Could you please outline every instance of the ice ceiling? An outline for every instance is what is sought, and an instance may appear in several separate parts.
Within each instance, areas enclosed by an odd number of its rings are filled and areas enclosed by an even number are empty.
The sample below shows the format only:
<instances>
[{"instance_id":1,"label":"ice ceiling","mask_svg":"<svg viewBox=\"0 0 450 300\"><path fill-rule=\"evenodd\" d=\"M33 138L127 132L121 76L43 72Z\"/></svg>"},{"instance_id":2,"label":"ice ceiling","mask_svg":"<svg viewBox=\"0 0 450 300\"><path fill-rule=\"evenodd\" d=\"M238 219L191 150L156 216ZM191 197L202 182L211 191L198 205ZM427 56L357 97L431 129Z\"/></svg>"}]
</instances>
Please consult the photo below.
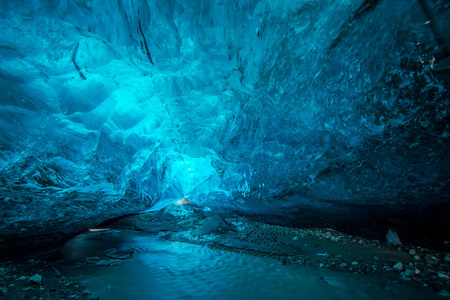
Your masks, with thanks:
<instances>
[{"instance_id":1,"label":"ice ceiling","mask_svg":"<svg viewBox=\"0 0 450 300\"><path fill-rule=\"evenodd\" d=\"M2 0L0 6L0 192L1 230L3 234L28 234L47 231L68 232L123 214L158 208L186 197L198 205L257 212L308 204L326 209L327 203L355 204L394 203L449 203L449 68L438 60L445 54L447 35L439 37L431 30L449 28L449 1L430 1L429 8L434 18L431 25L418 0L319 0L283 1L261 0L72 0L10 1Z\"/></svg>"}]
</instances>

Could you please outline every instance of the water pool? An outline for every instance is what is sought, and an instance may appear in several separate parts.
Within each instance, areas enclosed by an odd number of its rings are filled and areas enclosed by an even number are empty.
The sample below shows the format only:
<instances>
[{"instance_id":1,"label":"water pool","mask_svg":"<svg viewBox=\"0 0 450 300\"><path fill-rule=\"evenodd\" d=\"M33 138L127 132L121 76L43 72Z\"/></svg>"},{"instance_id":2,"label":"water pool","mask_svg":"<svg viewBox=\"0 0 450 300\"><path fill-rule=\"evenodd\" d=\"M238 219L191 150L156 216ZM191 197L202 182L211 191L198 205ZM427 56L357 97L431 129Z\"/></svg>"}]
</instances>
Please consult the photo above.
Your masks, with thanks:
<instances>
[{"instance_id":1,"label":"water pool","mask_svg":"<svg viewBox=\"0 0 450 300\"><path fill-rule=\"evenodd\" d=\"M84 284L97 296L106 300L141 299L312 299L438 299L442 298L429 289L413 286L409 284L389 284L385 278L375 276L351 274L297 265L283 265L279 260L231 252L211 249L205 246L160 240L153 237L131 236L116 232L114 233L90 233L81 235L69 242L62 252L66 262L61 270L66 277ZM112 248L119 249L133 249L134 253L127 259L122 261L116 266L100 267L93 264L80 263L80 259L101 255L106 250Z\"/></svg>"}]
</instances>

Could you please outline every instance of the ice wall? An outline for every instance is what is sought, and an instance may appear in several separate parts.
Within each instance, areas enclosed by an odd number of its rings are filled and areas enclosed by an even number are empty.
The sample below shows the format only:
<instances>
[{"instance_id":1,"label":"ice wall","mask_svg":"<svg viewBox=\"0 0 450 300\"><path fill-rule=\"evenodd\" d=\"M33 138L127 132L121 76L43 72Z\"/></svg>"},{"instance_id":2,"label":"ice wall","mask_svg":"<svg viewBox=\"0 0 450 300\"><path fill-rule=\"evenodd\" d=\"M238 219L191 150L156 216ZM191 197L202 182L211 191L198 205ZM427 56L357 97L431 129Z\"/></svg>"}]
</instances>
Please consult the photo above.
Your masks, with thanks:
<instances>
[{"instance_id":1,"label":"ice wall","mask_svg":"<svg viewBox=\"0 0 450 300\"><path fill-rule=\"evenodd\" d=\"M71 233L115 216L160 207L185 197L200 205L258 212L303 204L326 208L330 204L449 203L449 72L445 47L448 35L438 36L443 43L439 44L418 1L356 0L352 1L160 0L118 0L2 1L0 5L0 185L1 230L4 235ZM449 2L430 1L436 28L449 28Z\"/></svg>"}]
</instances>

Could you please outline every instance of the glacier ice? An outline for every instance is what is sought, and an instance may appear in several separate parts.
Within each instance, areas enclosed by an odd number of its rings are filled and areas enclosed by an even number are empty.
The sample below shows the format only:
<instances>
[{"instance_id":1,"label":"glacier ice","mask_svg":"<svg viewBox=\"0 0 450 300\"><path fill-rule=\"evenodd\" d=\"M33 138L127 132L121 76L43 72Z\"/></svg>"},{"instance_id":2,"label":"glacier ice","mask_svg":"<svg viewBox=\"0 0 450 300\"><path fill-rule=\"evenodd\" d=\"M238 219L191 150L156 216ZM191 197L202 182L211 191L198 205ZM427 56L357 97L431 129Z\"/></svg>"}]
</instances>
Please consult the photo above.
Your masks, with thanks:
<instances>
[{"instance_id":1,"label":"glacier ice","mask_svg":"<svg viewBox=\"0 0 450 300\"><path fill-rule=\"evenodd\" d=\"M262 212L304 204L325 208L330 204L447 203L449 198L449 72L445 65L439 65L439 48L418 2L405 0L394 1L370 0L339 1L199 0L131 0L105 1L76 0L6 1L0 2L0 185L1 229L4 235L61 234L74 232L115 216L163 207L185 197L199 205L245 211ZM434 1L432 9L441 28L448 28L449 4L445 1Z\"/></svg>"}]
</instances>

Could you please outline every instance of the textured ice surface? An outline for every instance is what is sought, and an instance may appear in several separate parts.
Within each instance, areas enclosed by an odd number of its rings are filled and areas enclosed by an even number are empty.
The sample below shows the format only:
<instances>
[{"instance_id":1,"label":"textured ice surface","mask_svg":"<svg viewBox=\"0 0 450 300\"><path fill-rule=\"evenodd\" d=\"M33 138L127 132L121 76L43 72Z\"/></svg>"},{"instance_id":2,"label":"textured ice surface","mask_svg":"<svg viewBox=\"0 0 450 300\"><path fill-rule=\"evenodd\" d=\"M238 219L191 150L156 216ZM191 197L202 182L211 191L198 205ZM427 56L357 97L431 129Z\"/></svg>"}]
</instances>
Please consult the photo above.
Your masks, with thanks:
<instances>
[{"instance_id":1,"label":"textured ice surface","mask_svg":"<svg viewBox=\"0 0 450 300\"><path fill-rule=\"evenodd\" d=\"M176 0L170 1L118 0L1 1L0 6L0 187L1 231L5 233L72 232L111 217L152 208L156 209L186 197L195 204L259 212L302 204L326 207L326 203L359 204L445 202L449 199L449 71L436 60L442 52L417 1L356 0L352 1ZM449 28L449 5L447 1L433 1L431 8L435 15L438 28Z\"/></svg>"}]
</instances>

